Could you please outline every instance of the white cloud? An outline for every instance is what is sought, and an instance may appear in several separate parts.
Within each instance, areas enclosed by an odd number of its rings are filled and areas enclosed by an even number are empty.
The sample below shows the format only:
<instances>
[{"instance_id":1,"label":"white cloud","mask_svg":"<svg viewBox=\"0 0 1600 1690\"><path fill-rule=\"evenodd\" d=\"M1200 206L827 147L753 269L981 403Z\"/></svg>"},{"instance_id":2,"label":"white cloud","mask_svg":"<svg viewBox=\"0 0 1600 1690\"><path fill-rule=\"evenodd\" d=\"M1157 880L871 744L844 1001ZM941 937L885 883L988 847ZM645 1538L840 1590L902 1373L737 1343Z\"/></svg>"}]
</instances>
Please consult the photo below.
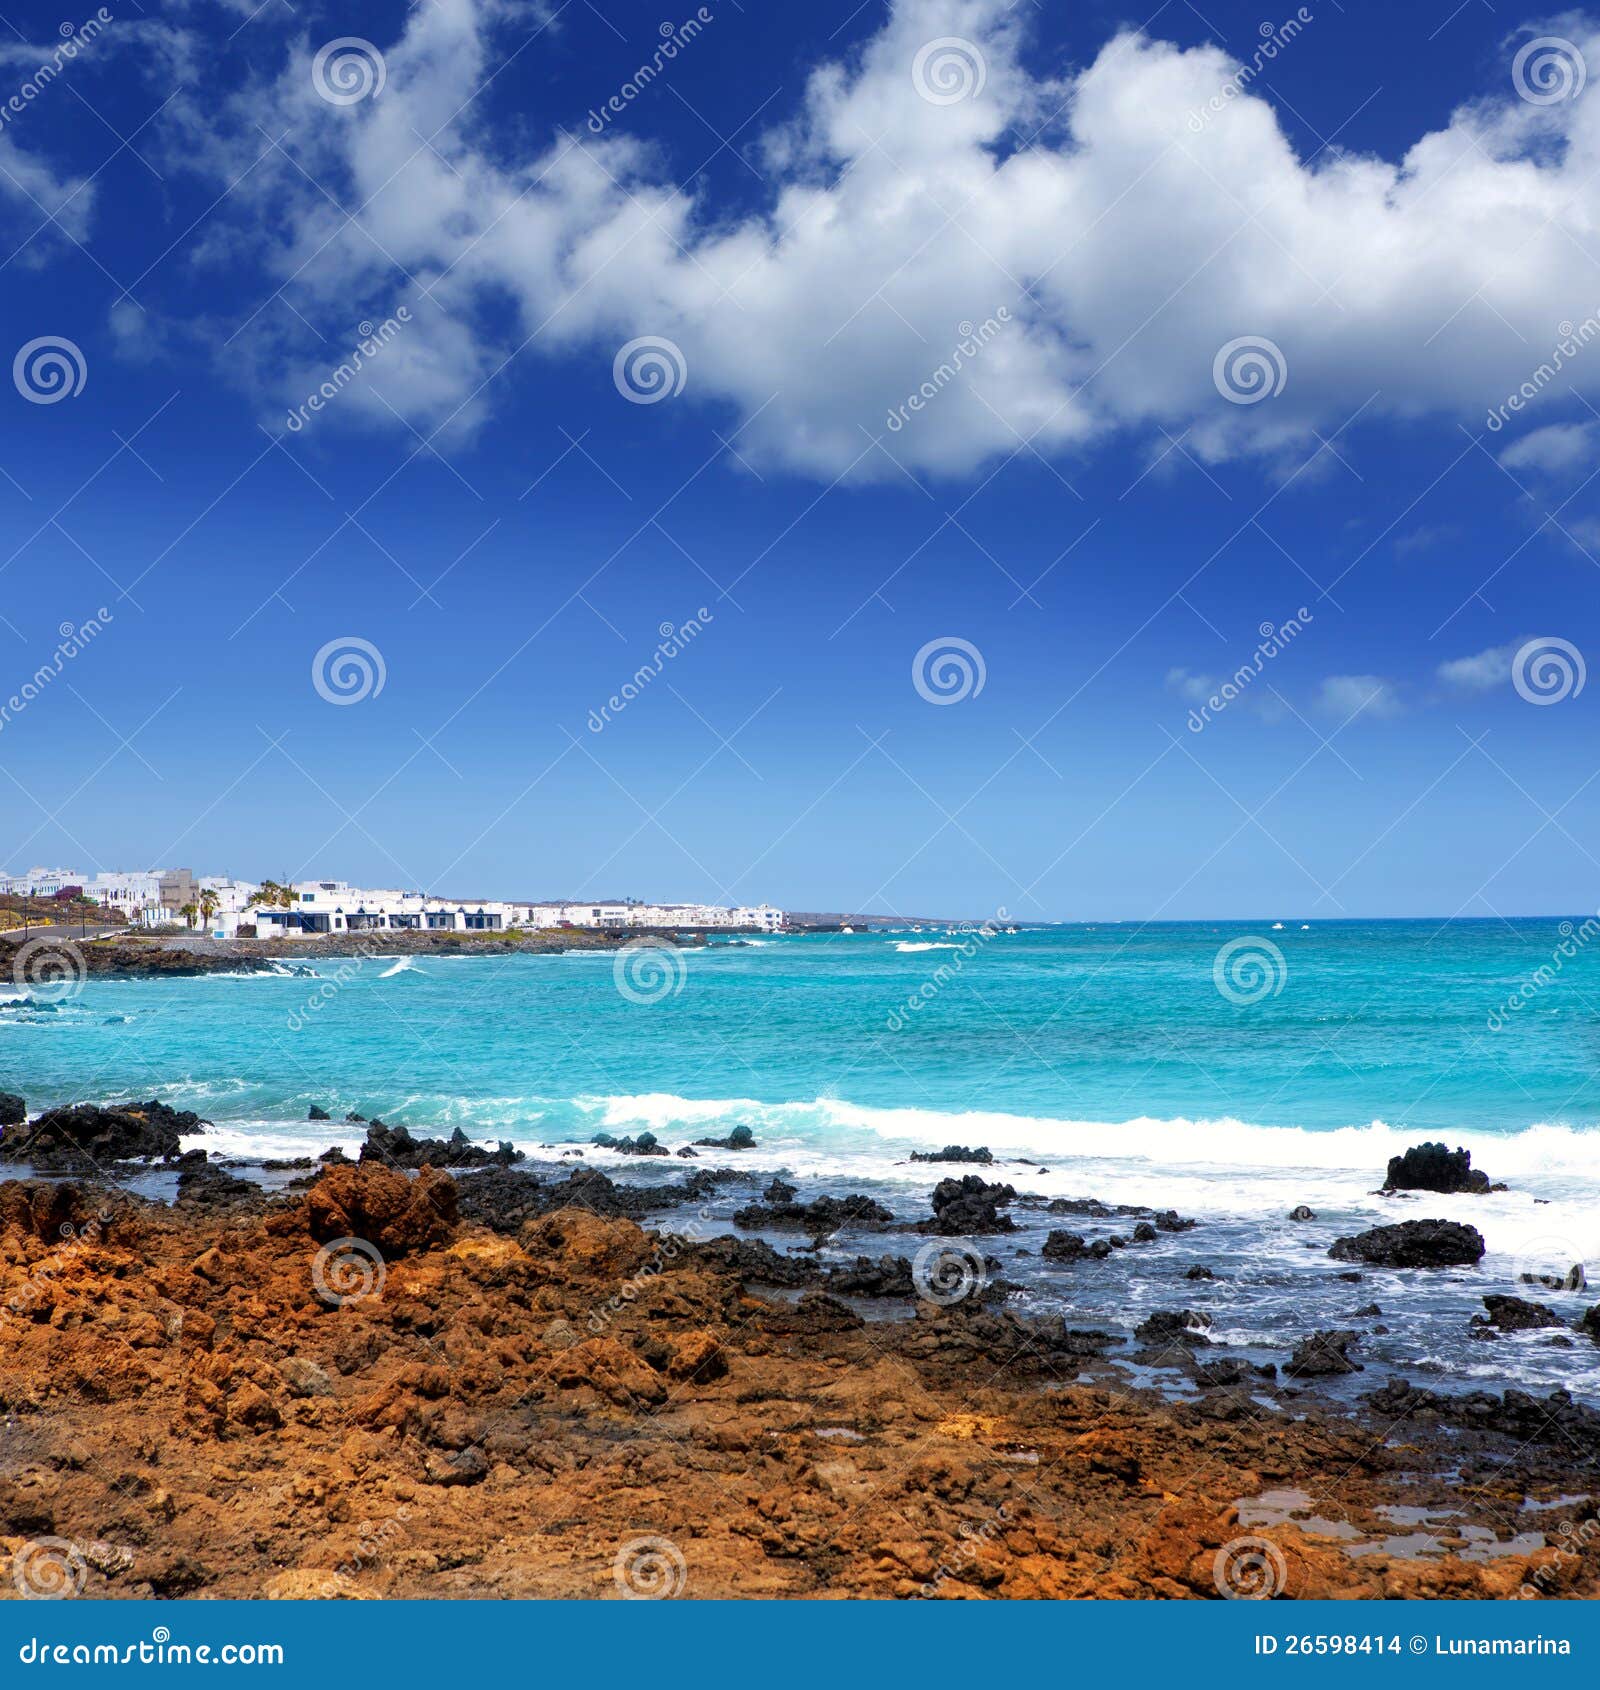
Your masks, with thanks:
<instances>
[{"instance_id":1,"label":"white cloud","mask_svg":"<svg viewBox=\"0 0 1600 1690\"><path fill-rule=\"evenodd\" d=\"M1393 683L1376 675L1334 675L1321 682L1316 701L1319 710L1344 722L1358 717L1389 719L1403 714L1404 705Z\"/></svg>"},{"instance_id":2,"label":"white cloud","mask_svg":"<svg viewBox=\"0 0 1600 1690\"><path fill-rule=\"evenodd\" d=\"M1436 672L1440 681L1454 689L1472 692L1490 691L1506 683L1510 679L1512 657L1519 648L1519 641L1507 645L1488 648L1480 653L1440 663Z\"/></svg>"},{"instance_id":3,"label":"white cloud","mask_svg":"<svg viewBox=\"0 0 1600 1690\"><path fill-rule=\"evenodd\" d=\"M1595 459L1595 426L1591 422L1551 425L1537 429L1509 446L1499 454L1499 463L1509 470L1532 470L1554 477L1562 477L1592 465Z\"/></svg>"},{"instance_id":4,"label":"white cloud","mask_svg":"<svg viewBox=\"0 0 1600 1690\"><path fill-rule=\"evenodd\" d=\"M1113 432L1187 427L1186 446L1204 459L1294 449L1358 411L1482 418L1595 301L1585 244L1600 215L1600 96L1540 107L1514 97L1508 75L1393 162L1330 150L1299 158L1266 100L1245 92L1192 126L1238 68L1218 47L1183 49L1124 30L1088 66L1039 74L1022 64L1023 11L1006 0L896 0L881 30L850 58L813 67L800 111L758 143L769 199L760 214L736 214L670 185L650 150L616 129L597 139L582 129L513 155L508 134L487 132L477 91L503 60L494 38L507 0L436 0L411 12L378 99L342 109L317 99L304 39L272 81L179 105L182 159L241 185L218 207L203 254L228 264L247 254L303 313L384 316L407 299L416 317L408 363L376 371L367 416L466 427L488 415L502 362L545 354L582 358L605 385L614 348L638 334L667 335L683 348L690 374L682 403L732 412L743 456L825 478L897 475L884 450L918 471L963 475L1031 440L1042 453L1075 451ZM948 105L922 99L911 79L919 48L944 35L976 42L986 65L982 93ZM1253 404L1227 403L1212 380L1217 350L1242 336L1270 339L1288 371L1281 393ZM316 370L281 307L255 321L245 359L290 404ZM1015 317L897 433L885 434L886 415L950 362L964 323L980 323L1004 305ZM1578 390L1600 394L1600 346L1563 372ZM1580 18L1563 20L1600 66L1600 35ZM1284 52L1315 54L1314 24ZM268 150L262 135L279 136L296 163ZM361 210L348 225L330 199Z\"/></svg>"},{"instance_id":5,"label":"white cloud","mask_svg":"<svg viewBox=\"0 0 1600 1690\"><path fill-rule=\"evenodd\" d=\"M95 187L79 178L61 174L34 155L22 151L8 135L0 131L0 205L12 213L11 226L21 232L22 244L16 248L25 261L42 257L61 235L80 242L87 238L94 204Z\"/></svg>"}]
</instances>

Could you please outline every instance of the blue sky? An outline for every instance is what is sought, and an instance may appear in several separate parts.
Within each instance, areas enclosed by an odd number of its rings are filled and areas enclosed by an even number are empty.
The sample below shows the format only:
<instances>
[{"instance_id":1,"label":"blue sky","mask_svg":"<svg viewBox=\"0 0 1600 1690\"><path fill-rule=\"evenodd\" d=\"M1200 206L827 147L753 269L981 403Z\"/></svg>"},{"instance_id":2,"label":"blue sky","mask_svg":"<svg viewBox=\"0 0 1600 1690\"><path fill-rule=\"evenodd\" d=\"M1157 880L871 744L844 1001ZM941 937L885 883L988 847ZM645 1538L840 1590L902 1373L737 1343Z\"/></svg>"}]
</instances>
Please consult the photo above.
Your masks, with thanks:
<instances>
[{"instance_id":1,"label":"blue sky","mask_svg":"<svg viewBox=\"0 0 1600 1690\"><path fill-rule=\"evenodd\" d=\"M109 9L52 77L62 15L7 0L0 32L0 353L65 341L69 396L51 389L48 345L0 386L0 692L52 671L0 716L0 867L181 865L248 876L320 874L457 895L628 895L1031 919L1579 912L1597 905L1594 689L1576 685L1599 641L1600 503L1589 483L1600 412L1599 110L1590 19L1451 6L1286 8L1265 37L1259 7L1166 5L1157 13L946 0L680 12L667 59L658 6L458 0L349 8L208 0ZM629 392L616 355L639 338L666 344L669 395ZM382 687L339 704L325 648L355 640ZM923 651L955 642L967 671L944 702ZM1195 730L1193 711L1243 665L1251 679ZM1310 613L1279 654L1258 660L1259 630ZM594 732L595 715L643 665L658 671ZM99 632L63 660L57 642L105 608ZM1255 348L1271 393L1233 390ZM1538 394L1491 429L1491 412L1528 381ZM659 660L660 628L702 627Z\"/></svg>"}]
</instances>

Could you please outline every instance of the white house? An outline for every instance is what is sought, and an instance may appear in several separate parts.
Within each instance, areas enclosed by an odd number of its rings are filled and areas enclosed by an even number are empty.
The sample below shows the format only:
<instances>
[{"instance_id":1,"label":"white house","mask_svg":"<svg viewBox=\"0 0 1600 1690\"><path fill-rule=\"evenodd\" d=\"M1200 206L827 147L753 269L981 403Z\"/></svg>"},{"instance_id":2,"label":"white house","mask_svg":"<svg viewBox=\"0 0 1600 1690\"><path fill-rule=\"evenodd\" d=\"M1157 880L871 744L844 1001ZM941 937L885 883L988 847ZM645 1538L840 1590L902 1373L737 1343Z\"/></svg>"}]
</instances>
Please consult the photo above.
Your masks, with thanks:
<instances>
[{"instance_id":1,"label":"white house","mask_svg":"<svg viewBox=\"0 0 1600 1690\"><path fill-rule=\"evenodd\" d=\"M78 871L62 868L51 869L36 867L22 875L0 877L0 893L28 897L52 897L66 887L84 887L86 877Z\"/></svg>"},{"instance_id":2,"label":"white house","mask_svg":"<svg viewBox=\"0 0 1600 1690\"><path fill-rule=\"evenodd\" d=\"M415 931L442 932L505 932L516 924L512 905L494 900L445 900L397 890L356 888L343 881L295 882L295 901L288 909L259 907L253 912L259 938L310 935Z\"/></svg>"},{"instance_id":3,"label":"white house","mask_svg":"<svg viewBox=\"0 0 1600 1690\"><path fill-rule=\"evenodd\" d=\"M772 933L786 925L786 912L768 905L731 907L700 904L672 904L646 903L632 899L621 902L559 903L518 906L519 916L527 925L544 927L565 926L604 929L627 928L751 928Z\"/></svg>"},{"instance_id":4,"label":"white house","mask_svg":"<svg viewBox=\"0 0 1600 1690\"><path fill-rule=\"evenodd\" d=\"M102 906L111 917L135 924L154 926L181 922L183 906L197 902L200 889L189 868L100 873L83 883L85 896Z\"/></svg>"}]
</instances>

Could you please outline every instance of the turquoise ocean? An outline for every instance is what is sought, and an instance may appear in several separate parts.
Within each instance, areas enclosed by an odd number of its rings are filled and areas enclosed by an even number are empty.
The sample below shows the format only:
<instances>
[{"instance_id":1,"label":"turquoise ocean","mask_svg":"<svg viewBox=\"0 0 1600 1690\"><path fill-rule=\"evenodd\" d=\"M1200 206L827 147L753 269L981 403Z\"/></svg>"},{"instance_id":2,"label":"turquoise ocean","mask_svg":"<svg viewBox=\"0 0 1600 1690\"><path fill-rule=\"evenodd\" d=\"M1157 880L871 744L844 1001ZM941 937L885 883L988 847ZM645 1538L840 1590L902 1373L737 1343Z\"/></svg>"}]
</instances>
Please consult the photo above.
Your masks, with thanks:
<instances>
[{"instance_id":1,"label":"turquoise ocean","mask_svg":"<svg viewBox=\"0 0 1600 1690\"><path fill-rule=\"evenodd\" d=\"M1000 1170L1021 1192L1177 1207L1202 1227L1158 1246L1177 1286L1186 1263L1205 1262L1232 1273L1226 1315L1246 1342L1279 1343L1317 1292L1319 1325L1337 1324L1339 1289L1325 1247L1335 1233L1425 1213L1473 1221L1490 1250L1475 1278L1410 1276L1394 1290L1397 1359L1489 1381L1510 1377L1600 1391L1600 1349L1550 1347L1547 1334L1488 1345L1461 1336L1480 1291L1521 1289L1520 1274L1600 1261L1600 927L1573 921L1263 922L873 932L783 937L670 953L326 960L263 976L89 983L51 1008L16 990L0 1000L0 1084L39 1108L56 1102L160 1097L216 1123L200 1142L215 1152L279 1158L361 1141L345 1111L531 1150L649 1129L673 1148L746 1122L759 1140L744 1165L785 1173L811 1192L870 1190L908 1216L925 1213L930 1170L908 1164L909 1153L959 1142L1045 1165ZM1388 1156L1427 1137L1465 1146L1507 1193L1398 1203L1376 1195ZM1144 1260L1128 1279L1091 1287L1017 1263L1032 1299L1075 1317L1104 1317L1104 1304L1175 1306ZM592 1147L586 1155L614 1172L638 1166ZM1302 1202L1318 1213L1314 1227L1286 1220ZM335 1125L307 1123L312 1103L331 1111Z\"/></svg>"}]
</instances>

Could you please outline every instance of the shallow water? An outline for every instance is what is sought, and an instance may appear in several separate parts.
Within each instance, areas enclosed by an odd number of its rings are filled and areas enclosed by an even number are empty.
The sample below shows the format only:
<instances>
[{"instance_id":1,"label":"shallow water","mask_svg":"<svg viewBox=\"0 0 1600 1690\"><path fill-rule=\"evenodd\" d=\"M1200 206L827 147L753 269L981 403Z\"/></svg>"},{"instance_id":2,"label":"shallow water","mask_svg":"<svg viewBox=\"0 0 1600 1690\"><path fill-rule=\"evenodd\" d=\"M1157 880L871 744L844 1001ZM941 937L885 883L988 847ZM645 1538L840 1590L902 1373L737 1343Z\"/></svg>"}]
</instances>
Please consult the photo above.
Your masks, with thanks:
<instances>
[{"instance_id":1,"label":"shallow water","mask_svg":"<svg viewBox=\"0 0 1600 1690\"><path fill-rule=\"evenodd\" d=\"M0 1002L0 1084L40 1107L58 1101L159 1096L211 1118L213 1151L281 1156L360 1142L346 1110L530 1148L649 1128L674 1146L748 1122L760 1143L755 1153L705 1155L792 1174L803 1191L871 1189L907 1218L925 1211L934 1169L910 1166L908 1152L961 1142L1048 1164L1002 1170L1020 1192L1175 1207L1203 1226L1093 1263L1053 1267L1033 1255L1051 1223L1094 1236L1110 1227L1018 1211L1024 1234L989 1245L1031 1310L1062 1310L1077 1325L1183 1305L1212 1313L1214 1336L1279 1362L1298 1333L1379 1301L1390 1333L1366 1337L1359 1355L1434 1383L1562 1385L1600 1397L1600 1347L1553 1348L1545 1332L1474 1341L1466 1325L1484 1291L1514 1290L1575 1314L1595 1297L1528 1289L1518 1277L1600 1257L1600 950L1555 922L1311 923L1069 927L1007 935L935 932L814 936L623 960L608 954L319 961L312 974L92 983L51 1010ZM1424 1213L1472 1221L1490 1249L1477 1269L1342 1281L1325 1248L1340 1233ZM1401 1203L1375 1196L1388 1156L1426 1136L1463 1144L1508 1193ZM1194 1261L1218 1272L1214 1283L1182 1278ZM334 1114L334 1125L305 1121L312 1102ZM1316 1210L1315 1223L1287 1221L1299 1203Z\"/></svg>"}]
</instances>

